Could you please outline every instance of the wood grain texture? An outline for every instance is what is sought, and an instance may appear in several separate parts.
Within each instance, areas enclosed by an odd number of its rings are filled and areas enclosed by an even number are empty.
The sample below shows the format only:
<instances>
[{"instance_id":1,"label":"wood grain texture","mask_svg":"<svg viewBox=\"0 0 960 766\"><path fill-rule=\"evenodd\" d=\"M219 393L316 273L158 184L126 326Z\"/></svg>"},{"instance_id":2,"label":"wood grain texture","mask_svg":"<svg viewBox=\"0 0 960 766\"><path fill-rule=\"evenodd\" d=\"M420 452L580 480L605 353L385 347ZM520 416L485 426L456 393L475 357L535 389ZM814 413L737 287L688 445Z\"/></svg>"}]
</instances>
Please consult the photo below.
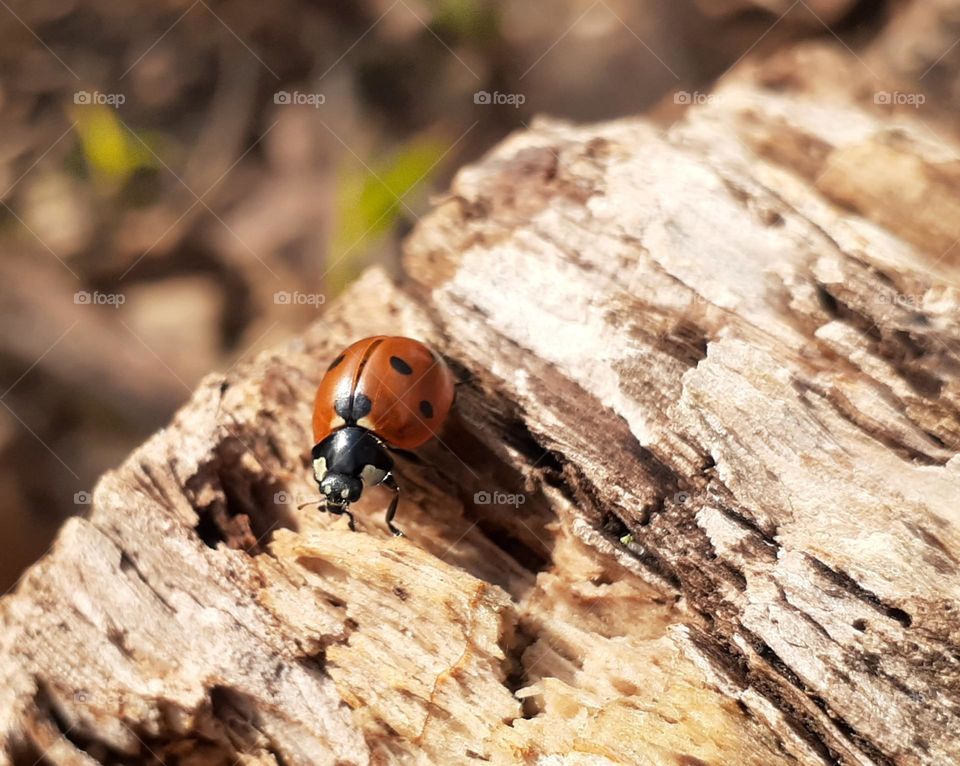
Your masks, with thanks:
<instances>
[{"instance_id":1,"label":"wood grain texture","mask_svg":"<svg viewBox=\"0 0 960 766\"><path fill-rule=\"evenodd\" d=\"M944 766L960 753L960 245L955 146L909 117L875 109L852 77L832 92L815 91L798 71L854 66L833 49L804 48L762 70L744 69L667 131L637 119L580 127L544 119L457 174L452 190L405 243L407 280L398 286L371 270L300 339L204 383L174 421L99 483L89 516L68 522L52 550L0 605L0 742L10 763L90 763L427 764L810 764ZM387 494L367 492L357 514L367 533L349 534L343 521L295 506L316 496L309 475L311 393L337 350L355 338L378 333L418 336L445 353L462 382L452 420L418 459L400 459L402 540L391 539L379 522Z\"/></svg>"}]
</instances>

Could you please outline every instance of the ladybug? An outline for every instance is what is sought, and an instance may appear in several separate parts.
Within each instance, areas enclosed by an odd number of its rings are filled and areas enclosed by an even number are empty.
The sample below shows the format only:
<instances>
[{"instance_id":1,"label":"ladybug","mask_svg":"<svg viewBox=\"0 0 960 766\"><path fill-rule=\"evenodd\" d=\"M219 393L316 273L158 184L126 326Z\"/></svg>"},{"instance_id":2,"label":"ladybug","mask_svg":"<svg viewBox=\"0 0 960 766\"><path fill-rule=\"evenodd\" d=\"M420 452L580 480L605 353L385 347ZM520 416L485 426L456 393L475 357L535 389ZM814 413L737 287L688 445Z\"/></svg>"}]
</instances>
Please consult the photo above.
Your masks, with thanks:
<instances>
[{"instance_id":1,"label":"ladybug","mask_svg":"<svg viewBox=\"0 0 960 766\"><path fill-rule=\"evenodd\" d=\"M314 473L328 513L347 514L351 530L355 529L354 518L347 507L359 499L365 486L383 485L394 492L386 514L386 525L395 536L404 535L393 523L400 491L392 474L393 462L389 450L411 450L430 440L447 417L455 396L455 378L444 360L420 341L404 337L375 336L356 341L336 357L329 366L316 392L312 422L315 445L312 454Z\"/></svg>"}]
</instances>

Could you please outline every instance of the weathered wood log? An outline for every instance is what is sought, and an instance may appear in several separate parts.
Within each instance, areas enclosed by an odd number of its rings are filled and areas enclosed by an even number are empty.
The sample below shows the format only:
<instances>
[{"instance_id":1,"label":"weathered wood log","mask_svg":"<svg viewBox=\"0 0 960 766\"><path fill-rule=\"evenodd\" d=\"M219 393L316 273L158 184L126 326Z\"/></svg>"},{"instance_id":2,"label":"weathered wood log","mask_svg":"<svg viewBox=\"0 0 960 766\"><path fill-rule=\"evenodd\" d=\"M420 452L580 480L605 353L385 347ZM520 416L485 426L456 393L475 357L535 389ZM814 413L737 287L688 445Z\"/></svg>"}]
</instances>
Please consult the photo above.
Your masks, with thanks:
<instances>
[{"instance_id":1,"label":"weathered wood log","mask_svg":"<svg viewBox=\"0 0 960 766\"><path fill-rule=\"evenodd\" d=\"M0 740L7 763L360 764L375 763L696 764L951 764L960 752L960 290L960 180L954 147L910 119L874 109L852 76L848 90L814 94L791 59L733 79L666 133L639 119L582 127L542 120L457 176L452 190L405 244L409 279L399 286L370 271L299 340L204 382L174 421L99 483L89 515L66 524L53 549L0 605ZM419 336L443 350L463 382L453 418L418 460L400 459L402 540L382 529L383 493L368 492L359 506L360 534L300 503L315 497L309 474L311 393L337 348L374 332ZM793 53L820 68L849 68L850 60L826 49Z\"/></svg>"}]
</instances>

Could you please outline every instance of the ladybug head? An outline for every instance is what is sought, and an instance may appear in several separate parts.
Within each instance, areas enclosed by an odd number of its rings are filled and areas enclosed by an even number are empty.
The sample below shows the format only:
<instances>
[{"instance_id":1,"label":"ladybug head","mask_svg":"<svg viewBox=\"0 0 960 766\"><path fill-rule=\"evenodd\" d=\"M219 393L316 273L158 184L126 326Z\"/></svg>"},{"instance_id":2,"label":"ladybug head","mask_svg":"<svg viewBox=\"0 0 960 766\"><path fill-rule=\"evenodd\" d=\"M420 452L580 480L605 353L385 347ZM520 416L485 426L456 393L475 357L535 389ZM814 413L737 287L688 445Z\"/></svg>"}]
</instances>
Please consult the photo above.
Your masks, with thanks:
<instances>
[{"instance_id":1,"label":"ladybug head","mask_svg":"<svg viewBox=\"0 0 960 766\"><path fill-rule=\"evenodd\" d=\"M356 502L360 498L363 487L362 481L358 478L341 473L326 473L319 483L320 491L325 497L328 505L342 506Z\"/></svg>"},{"instance_id":2,"label":"ladybug head","mask_svg":"<svg viewBox=\"0 0 960 766\"><path fill-rule=\"evenodd\" d=\"M314 475L328 506L345 506L355 502L360 498L365 483L370 486L380 483L392 466L392 461L381 442L368 430L354 426L348 426L335 431L313 448Z\"/></svg>"}]
</instances>

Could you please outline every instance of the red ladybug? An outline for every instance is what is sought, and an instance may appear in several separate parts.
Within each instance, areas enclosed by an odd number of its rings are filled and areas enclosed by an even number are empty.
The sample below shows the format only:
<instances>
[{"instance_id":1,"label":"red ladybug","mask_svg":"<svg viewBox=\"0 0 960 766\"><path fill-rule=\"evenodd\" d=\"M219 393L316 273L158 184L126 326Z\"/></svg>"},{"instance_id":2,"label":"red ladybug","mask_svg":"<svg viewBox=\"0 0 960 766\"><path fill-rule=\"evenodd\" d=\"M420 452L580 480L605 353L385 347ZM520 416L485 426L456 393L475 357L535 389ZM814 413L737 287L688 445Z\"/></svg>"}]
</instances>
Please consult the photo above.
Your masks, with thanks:
<instances>
[{"instance_id":1,"label":"red ladybug","mask_svg":"<svg viewBox=\"0 0 960 766\"><path fill-rule=\"evenodd\" d=\"M359 499L364 487L382 484L395 492L386 514L386 522L393 535L403 534L393 523L400 491L392 474L393 461L387 449L413 450L434 436L447 416L454 399L455 379L442 358L421 342L405 337L374 336L355 342L336 357L330 365L316 393L313 415L314 446L312 452L315 476L329 513L348 515L351 530L356 527L348 506Z\"/></svg>"}]
</instances>

